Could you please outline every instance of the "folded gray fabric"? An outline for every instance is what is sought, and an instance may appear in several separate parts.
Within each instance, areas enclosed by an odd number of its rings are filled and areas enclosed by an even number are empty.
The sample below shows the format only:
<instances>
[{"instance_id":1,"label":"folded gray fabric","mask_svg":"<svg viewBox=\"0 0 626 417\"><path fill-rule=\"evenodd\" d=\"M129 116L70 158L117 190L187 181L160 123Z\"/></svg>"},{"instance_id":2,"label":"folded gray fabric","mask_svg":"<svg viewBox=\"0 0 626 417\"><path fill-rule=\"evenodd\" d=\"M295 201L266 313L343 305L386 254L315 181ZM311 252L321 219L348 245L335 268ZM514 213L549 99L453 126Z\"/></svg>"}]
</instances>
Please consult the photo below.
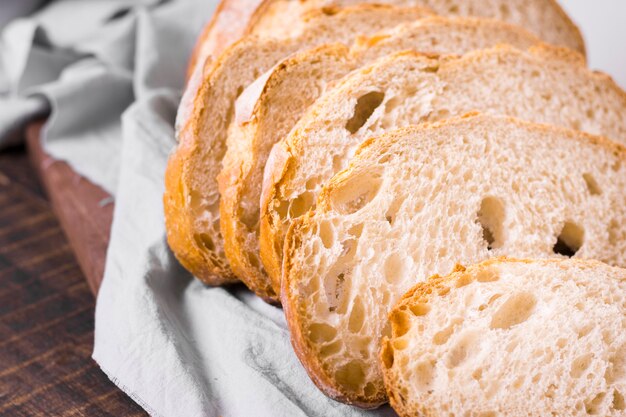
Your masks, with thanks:
<instances>
[{"instance_id":1,"label":"folded gray fabric","mask_svg":"<svg viewBox=\"0 0 626 417\"><path fill-rule=\"evenodd\" d=\"M166 244L162 202L164 172L168 155L175 143L173 125L184 82L186 64L195 39L216 5L215 0L158 2L102 1L55 1L39 11L34 17L11 23L4 32L2 50L10 92L0 103L0 144L6 144L32 118L51 112L44 134L45 148L54 156L68 161L76 170L115 195L116 205L104 280L97 301L94 357L109 378L154 416L393 416L389 407L367 412L329 400L315 387L293 353L282 310L264 303L241 285L227 289L206 287L189 275L177 262Z\"/></svg>"}]
</instances>

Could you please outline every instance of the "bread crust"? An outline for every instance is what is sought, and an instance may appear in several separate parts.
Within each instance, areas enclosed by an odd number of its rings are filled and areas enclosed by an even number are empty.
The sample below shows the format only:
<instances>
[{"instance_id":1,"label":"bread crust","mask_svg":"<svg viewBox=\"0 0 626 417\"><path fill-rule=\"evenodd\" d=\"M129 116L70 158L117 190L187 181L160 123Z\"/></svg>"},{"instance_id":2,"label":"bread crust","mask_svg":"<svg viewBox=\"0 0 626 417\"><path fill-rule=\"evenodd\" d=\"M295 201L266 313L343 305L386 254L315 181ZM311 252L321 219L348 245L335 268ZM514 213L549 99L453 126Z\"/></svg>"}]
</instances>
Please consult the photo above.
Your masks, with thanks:
<instances>
[{"instance_id":1,"label":"bread crust","mask_svg":"<svg viewBox=\"0 0 626 417\"><path fill-rule=\"evenodd\" d=\"M203 64L206 59L211 59L218 56L228 47L246 34L246 30L253 16L263 2L262 0L221 0L209 22L204 27L193 48L188 64L186 78L189 79L193 73L197 63Z\"/></svg>"},{"instance_id":2,"label":"bread crust","mask_svg":"<svg viewBox=\"0 0 626 417\"><path fill-rule=\"evenodd\" d=\"M347 4L350 2L342 0L305 0L301 1L295 0L263 0L250 19L250 22L247 29L247 33L256 33L264 23L264 20L271 22L277 19L285 10L289 10L290 14L298 13L302 15L312 8L317 7L319 8L324 7L330 8ZM557 15L565 25L571 40L568 45L564 45L579 52L586 57L586 50L584 40L580 30L563 9L557 0L547 0L546 9L554 10ZM399 0L392 3L402 6L415 6L428 7L427 1L413 0ZM552 40L543 38L547 43ZM438 14L445 15L440 10ZM539 36L542 34L535 34Z\"/></svg>"},{"instance_id":3,"label":"bread crust","mask_svg":"<svg viewBox=\"0 0 626 417\"><path fill-rule=\"evenodd\" d=\"M313 219L316 214L332 211L331 197L335 189L339 188L357 167L356 161L366 153L388 149L394 141L411 133L461 125L465 126L469 123L479 123L495 120L504 121L512 126L548 135L553 134L558 135L567 141L572 140L572 146L579 144L591 144L603 147L626 163L626 147L601 136L597 136L556 126L526 122L513 117L499 116L490 116L472 112L463 116L436 122L402 128L375 138L367 139L357 150L351 164L344 170L337 174L328 182L319 196L315 211L311 211L291 223L284 245L282 277L281 298L291 335L291 340L298 357L314 382L325 394L335 399L362 407L376 407L385 401L385 397L365 398L361 396L354 396L342 389L324 369L322 361L317 355L305 333L307 320L298 309L298 305L307 295L293 294L294 282L302 281L302 277L294 274L293 262L297 249L301 244L301 237L315 224ZM425 284L421 283L413 287L396 305L400 305L415 294L421 294L421 288L434 288L446 279L434 275ZM385 354L386 345L384 341L380 345L383 349L379 356L382 359ZM501 258L493 258L482 263L486 266ZM398 402L396 398L391 398L392 405ZM464 267L458 266L457 272L462 271ZM558 258L549 262L558 262ZM579 262L591 262L586 259ZM525 260L519 262L531 262Z\"/></svg>"}]
</instances>

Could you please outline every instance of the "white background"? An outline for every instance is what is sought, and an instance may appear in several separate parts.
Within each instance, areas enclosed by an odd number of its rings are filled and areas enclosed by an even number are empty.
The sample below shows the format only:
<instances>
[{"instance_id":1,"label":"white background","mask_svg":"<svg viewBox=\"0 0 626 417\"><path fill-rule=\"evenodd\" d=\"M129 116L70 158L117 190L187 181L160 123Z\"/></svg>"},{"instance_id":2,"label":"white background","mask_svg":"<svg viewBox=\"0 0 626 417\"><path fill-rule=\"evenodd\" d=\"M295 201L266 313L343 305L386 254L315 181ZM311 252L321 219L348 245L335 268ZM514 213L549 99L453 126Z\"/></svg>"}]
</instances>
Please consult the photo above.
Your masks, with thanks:
<instances>
[{"instance_id":1,"label":"white background","mask_svg":"<svg viewBox=\"0 0 626 417\"><path fill-rule=\"evenodd\" d=\"M560 0L561 4L581 30L585 39L589 64L591 68L601 70L610 74L622 87L626 89L626 0Z\"/></svg>"}]
</instances>

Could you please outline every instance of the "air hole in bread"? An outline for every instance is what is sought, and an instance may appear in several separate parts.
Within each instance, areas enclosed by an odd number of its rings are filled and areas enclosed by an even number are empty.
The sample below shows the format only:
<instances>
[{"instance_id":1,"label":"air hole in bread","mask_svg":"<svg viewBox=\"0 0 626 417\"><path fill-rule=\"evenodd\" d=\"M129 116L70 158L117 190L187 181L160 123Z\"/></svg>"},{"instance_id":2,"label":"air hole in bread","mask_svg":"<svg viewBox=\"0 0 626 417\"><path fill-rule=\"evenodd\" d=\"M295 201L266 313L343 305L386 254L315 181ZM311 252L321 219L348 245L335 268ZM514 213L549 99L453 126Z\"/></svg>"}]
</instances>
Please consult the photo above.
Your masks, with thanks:
<instances>
[{"instance_id":1,"label":"air hole in bread","mask_svg":"<svg viewBox=\"0 0 626 417\"><path fill-rule=\"evenodd\" d=\"M336 312L341 314L345 313L347 306L343 296L348 291L351 286L351 273L350 266L356 252L357 243L356 240L351 239L341 242L343 249L334 266L330 269L323 282L328 308L330 312Z\"/></svg>"},{"instance_id":2,"label":"air hole in bread","mask_svg":"<svg viewBox=\"0 0 626 417\"><path fill-rule=\"evenodd\" d=\"M553 248L554 253L569 257L573 256L576 254L583 244L584 238L584 230L578 225L572 222L566 221Z\"/></svg>"},{"instance_id":3,"label":"air hole in bread","mask_svg":"<svg viewBox=\"0 0 626 417\"><path fill-rule=\"evenodd\" d=\"M260 269L261 267L260 262L258 258L255 253L247 252L248 262L256 269Z\"/></svg>"},{"instance_id":4,"label":"air hole in bread","mask_svg":"<svg viewBox=\"0 0 626 417\"><path fill-rule=\"evenodd\" d=\"M426 303L414 303L409 306L409 310L411 311L414 316L423 316L427 315L430 311L431 307Z\"/></svg>"},{"instance_id":5,"label":"air hole in bread","mask_svg":"<svg viewBox=\"0 0 626 417\"><path fill-rule=\"evenodd\" d=\"M396 284L404 277L406 268L406 258L397 253L392 253L386 260L384 266L384 272L386 281L391 284Z\"/></svg>"},{"instance_id":6,"label":"air hole in bread","mask_svg":"<svg viewBox=\"0 0 626 417\"><path fill-rule=\"evenodd\" d=\"M618 171L621 169L621 162L620 160L616 160L616 161L612 166L613 171L617 172Z\"/></svg>"},{"instance_id":7,"label":"air hole in bread","mask_svg":"<svg viewBox=\"0 0 626 417\"><path fill-rule=\"evenodd\" d=\"M525 292L521 292L512 295L503 303L493 316L491 321L490 328L495 329L508 329L527 320L533 313L536 303L536 297L531 293Z\"/></svg>"},{"instance_id":8,"label":"air hole in bread","mask_svg":"<svg viewBox=\"0 0 626 417\"><path fill-rule=\"evenodd\" d=\"M365 315L365 311L363 303L360 297L357 296L354 301L350 315L348 325L350 332L354 333L358 333L362 328L364 321Z\"/></svg>"},{"instance_id":9,"label":"air hole in bread","mask_svg":"<svg viewBox=\"0 0 626 417\"><path fill-rule=\"evenodd\" d=\"M376 91L372 91L358 98L357 101L352 118L347 121L345 127L349 132L353 134L359 130L367 121L376 109L380 106L383 101L385 96L384 93Z\"/></svg>"},{"instance_id":10,"label":"air hole in bread","mask_svg":"<svg viewBox=\"0 0 626 417\"><path fill-rule=\"evenodd\" d=\"M614 355L609 358L609 365L605 373L605 378L608 384L610 384L620 380L626 377L626 346L622 346Z\"/></svg>"},{"instance_id":11,"label":"air hole in bread","mask_svg":"<svg viewBox=\"0 0 626 417\"><path fill-rule=\"evenodd\" d=\"M612 409L617 410L622 411L626 409L626 403L623 395L616 389L615 389L613 393Z\"/></svg>"},{"instance_id":12,"label":"air hole in bread","mask_svg":"<svg viewBox=\"0 0 626 417\"><path fill-rule=\"evenodd\" d=\"M396 337L401 337L409 331L410 327L410 318L408 314L402 311L396 311L393 315L392 319L393 323L392 322L393 328L393 335Z\"/></svg>"},{"instance_id":13,"label":"air hole in bread","mask_svg":"<svg viewBox=\"0 0 626 417\"><path fill-rule=\"evenodd\" d=\"M398 351L402 351L408 347L408 340L404 338L395 338L392 343L394 350Z\"/></svg>"},{"instance_id":14,"label":"air hole in bread","mask_svg":"<svg viewBox=\"0 0 626 417\"><path fill-rule=\"evenodd\" d=\"M459 10L459 9L458 5L451 5L448 10L449 14L455 15L453 14L458 14Z\"/></svg>"},{"instance_id":15,"label":"air hole in bread","mask_svg":"<svg viewBox=\"0 0 626 417\"><path fill-rule=\"evenodd\" d=\"M383 344L381 355L383 366L384 366L388 369L392 367L394 362L394 353L389 340L385 340Z\"/></svg>"},{"instance_id":16,"label":"air hole in bread","mask_svg":"<svg viewBox=\"0 0 626 417\"><path fill-rule=\"evenodd\" d=\"M593 324L587 324L578 330L578 338L581 339L588 335L592 330L593 330L594 326Z\"/></svg>"},{"instance_id":17,"label":"air hole in bread","mask_svg":"<svg viewBox=\"0 0 626 417\"><path fill-rule=\"evenodd\" d=\"M333 228L331 224L327 221L322 221L319 225L319 231L318 233L320 237L325 248L329 249L333 246L335 238Z\"/></svg>"},{"instance_id":18,"label":"air hole in bread","mask_svg":"<svg viewBox=\"0 0 626 417\"><path fill-rule=\"evenodd\" d=\"M418 389L422 391L426 391L430 389L433 381L435 377L435 367L436 363L435 361L425 360L417 363L414 369L414 377L413 379L416 383Z\"/></svg>"},{"instance_id":19,"label":"air hole in bread","mask_svg":"<svg viewBox=\"0 0 626 417\"><path fill-rule=\"evenodd\" d=\"M396 216L399 210L403 203L403 200L398 198L394 198L390 205L385 214L385 218L390 225L393 225L396 218Z\"/></svg>"},{"instance_id":20,"label":"air hole in bread","mask_svg":"<svg viewBox=\"0 0 626 417\"><path fill-rule=\"evenodd\" d=\"M194 239L198 245L203 247L212 252L213 251L215 250L215 245L213 241L209 235L205 233L199 233L194 234Z\"/></svg>"},{"instance_id":21,"label":"air hole in bread","mask_svg":"<svg viewBox=\"0 0 626 417\"><path fill-rule=\"evenodd\" d=\"M324 323L313 323L309 325L309 336L312 341L316 343L321 343L330 342L334 340L337 334L337 330L333 327L328 324Z\"/></svg>"},{"instance_id":22,"label":"air hole in bread","mask_svg":"<svg viewBox=\"0 0 626 417\"><path fill-rule=\"evenodd\" d=\"M509 7L505 4L501 4L503 5L500 5L500 18L504 20L508 20L507 19L510 15L510 11Z\"/></svg>"},{"instance_id":23,"label":"air hole in bread","mask_svg":"<svg viewBox=\"0 0 626 417\"><path fill-rule=\"evenodd\" d=\"M306 213L312 206L314 202L314 194L311 192L306 192L301 194L296 198L291 200L289 204L289 209L288 213L290 218L294 219L299 217Z\"/></svg>"},{"instance_id":24,"label":"air hole in bread","mask_svg":"<svg viewBox=\"0 0 626 417\"><path fill-rule=\"evenodd\" d=\"M495 197L490 196L484 198L481 203L477 216L478 216L478 222L481 226L482 230L482 236L487 245L487 249L490 250L501 247L503 243L503 224L505 216L504 205L501 200Z\"/></svg>"},{"instance_id":25,"label":"air hole in bread","mask_svg":"<svg viewBox=\"0 0 626 417\"><path fill-rule=\"evenodd\" d=\"M608 232L608 237L610 245L616 245L622 241L626 238L626 232L623 228L622 224L613 218L609 223L608 228L607 226Z\"/></svg>"},{"instance_id":26,"label":"air hole in bread","mask_svg":"<svg viewBox=\"0 0 626 417\"><path fill-rule=\"evenodd\" d=\"M589 173L583 173L583 178L586 184L588 190L591 195L601 195L602 191L600 187L594 177Z\"/></svg>"},{"instance_id":27,"label":"air hole in bread","mask_svg":"<svg viewBox=\"0 0 626 417\"><path fill-rule=\"evenodd\" d=\"M331 202L333 207L341 214L352 214L364 208L367 204L371 202L377 194L382 183L381 169L362 173L351 177L331 191Z\"/></svg>"},{"instance_id":28,"label":"air hole in bread","mask_svg":"<svg viewBox=\"0 0 626 417\"><path fill-rule=\"evenodd\" d=\"M342 344L342 340L336 340L336 341L329 344L323 346L320 350L320 355L323 357L328 357L334 355L335 355L341 351Z\"/></svg>"},{"instance_id":29,"label":"air hole in bread","mask_svg":"<svg viewBox=\"0 0 626 417\"><path fill-rule=\"evenodd\" d=\"M348 230L348 234L356 238L360 238L363 230L363 223L360 223L353 226Z\"/></svg>"},{"instance_id":30,"label":"air hole in bread","mask_svg":"<svg viewBox=\"0 0 626 417\"><path fill-rule=\"evenodd\" d=\"M244 90L244 87L242 86L238 86L236 90L236 98L237 98L241 95ZM255 78L258 78L256 75Z\"/></svg>"},{"instance_id":31,"label":"air hole in bread","mask_svg":"<svg viewBox=\"0 0 626 417\"><path fill-rule=\"evenodd\" d=\"M453 320L449 326L442 330L436 333L433 337L433 343L436 345L442 345L448 342L449 339L452 335L454 333L455 327L463 322L463 320L458 318Z\"/></svg>"},{"instance_id":32,"label":"air hole in bread","mask_svg":"<svg viewBox=\"0 0 626 417\"><path fill-rule=\"evenodd\" d=\"M333 16L338 13L339 9L337 7L327 6L326 6L321 8L321 12L325 15L329 16Z\"/></svg>"},{"instance_id":33,"label":"air hole in bread","mask_svg":"<svg viewBox=\"0 0 626 417\"><path fill-rule=\"evenodd\" d=\"M446 366L449 368L453 368L457 367L467 360L467 359L475 354L479 348L479 343L480 335L476 332L468 332L460 337L449 351L445 359Z\"/></svg>"},{"instance_id":34,"label":"air hole in bread","mask_svg":"<svg viewBox=\"0 0 626 417\"><path fill-rule=\"evenodd\" d=\"M590 365L592 361L593 357L593 353L586 353L588 354L581 355L574 359L571 365L570 371L570 375L575 378L580 378Z\"/></svg>"},{"instance_id":35,"label":"air hole in bread","mask_svg":"<svg viewBox=\"0 0 626 417\"><path fill-rule=\"evenodd\" d=\"M597 415L600 411L600 407L606 395L607 394L603 392L598 394L594 397L590 399L585 402L585 410L587 414L592 415Z\"/></svg>"},{"instance_id":36,"label":"air hole in bread","mask_svg":"<svg viewBox=\"0 0 626 417\"><path fill-rule=\"evenodd\" d=\"M353 392L357 392L363 384L365 379L365 374L361 361L353 360L344 365L335 372L335 378L338 384Z\"/></svg>"}]
</instances>

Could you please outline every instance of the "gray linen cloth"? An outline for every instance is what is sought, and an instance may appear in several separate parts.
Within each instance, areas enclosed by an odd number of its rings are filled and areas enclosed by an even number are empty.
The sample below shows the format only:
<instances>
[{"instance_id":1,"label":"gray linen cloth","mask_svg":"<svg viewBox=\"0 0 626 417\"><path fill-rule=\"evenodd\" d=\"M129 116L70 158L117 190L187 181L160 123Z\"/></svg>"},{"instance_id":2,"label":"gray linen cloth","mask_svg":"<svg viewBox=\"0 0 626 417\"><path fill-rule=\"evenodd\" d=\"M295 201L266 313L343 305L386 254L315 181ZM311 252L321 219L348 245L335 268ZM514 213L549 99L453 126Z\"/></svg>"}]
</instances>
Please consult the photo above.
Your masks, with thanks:
<instances>
[{"instance_id":1,"label":"gray linen cloth","mask_svg":"<svg viewBox=\"0 0 626 417\"><path fill-rule=\"evenodd\" d=\"M163 177L168 155L175 143L173 125L184 82L185 66L195 39L215 7L215 0L195 1L68 0L52 2L32 1L11 11L18 16L41 6L34 14L13 21L4 28L0 48L0 148L20 139L25 122L49 114L43 137L46 150L55 157L69 162L74 169L114 195L116 205L104 280L97 301L94 358L111 380L154 416L375 416L394 415L388 407L367 412L329 400L313 385L292 350L282 310L264 303L241 286L228 289L206 287L192 277L175 261L166 244L162 203ZM4 2L0 7L0 16L8 12Z\"/></svg>"}]
</instances>

